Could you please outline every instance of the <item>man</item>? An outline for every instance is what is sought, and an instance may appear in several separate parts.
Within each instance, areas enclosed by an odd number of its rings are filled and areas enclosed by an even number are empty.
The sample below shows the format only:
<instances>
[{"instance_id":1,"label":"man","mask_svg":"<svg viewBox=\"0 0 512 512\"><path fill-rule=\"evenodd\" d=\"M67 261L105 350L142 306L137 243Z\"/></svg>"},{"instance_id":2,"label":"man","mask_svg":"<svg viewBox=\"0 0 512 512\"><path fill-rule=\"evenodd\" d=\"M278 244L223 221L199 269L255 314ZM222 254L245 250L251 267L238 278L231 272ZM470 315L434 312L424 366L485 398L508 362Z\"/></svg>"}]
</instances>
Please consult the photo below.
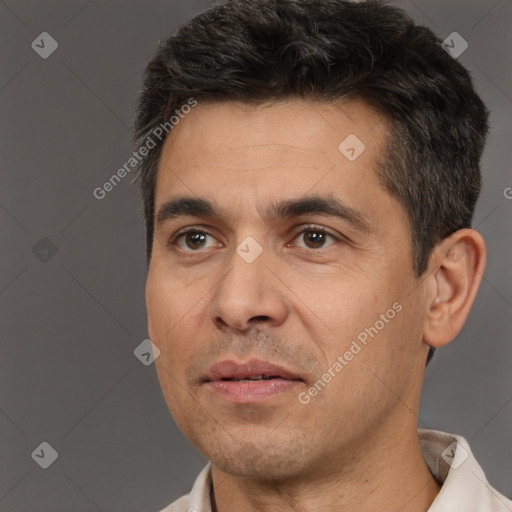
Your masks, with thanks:
<instances>
[{"instance_id":1,"label":"man","mask_svg":"<svg viewBox=\"0 0 512 512\"><path fill-rule=\"evenodd\" d=\"M147 68L136 123L135 142L144 159L140 171L147 226L148 272L146 293L149 336L162 353L155 363L164 396L177 425L210 462L197 479L191 492L163 510L168 511L227 512L242 511L501 511L512 510L512 503L491 487L462 437L416 427L425 364L433 349L448 344L461 329L475 297L485 265L485 244L470 224L480 187L480 160L487 131L487 110L474 90L468 72L444 50L430 30L415 25L401 10L373 1L355 3L338 0L234 0L216 6L193 19L163 43Z\"/></svg>"}]
</instances>

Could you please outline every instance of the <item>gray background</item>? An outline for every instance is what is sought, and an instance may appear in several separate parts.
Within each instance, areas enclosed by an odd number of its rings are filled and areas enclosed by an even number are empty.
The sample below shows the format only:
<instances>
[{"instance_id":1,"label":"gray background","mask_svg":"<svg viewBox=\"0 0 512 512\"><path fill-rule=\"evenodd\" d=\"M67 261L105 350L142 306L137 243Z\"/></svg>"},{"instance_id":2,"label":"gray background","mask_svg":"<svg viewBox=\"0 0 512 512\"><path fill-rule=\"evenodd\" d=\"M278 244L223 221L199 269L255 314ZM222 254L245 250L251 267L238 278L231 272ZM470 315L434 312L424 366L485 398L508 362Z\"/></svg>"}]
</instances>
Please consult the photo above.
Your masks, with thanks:
<instances>
[{"instance_id":1,"label":"gray background","mask_svg":"<svg viewBox=\"0 0 512 512\"><path fill-rule=\"evenodd\" d=\"M132 352L146 337L144 235L138 192L128 176L100 202L91 195L130 157L130 127L143 71L158 42L207 5L207 1L41 1L9 0L0 2L0 225L2 242L0 276L1 353L0 366L0 511L139 512L157 510L187 491L205 461L176 429L162 397L153 366L144 366ZM511 202L502 191L511 185L511 1L398 1L418 22L428 25L443 38L456 30L470 45L460 59L471 71L477 86L492 113L490 138L483 163L484 185L474 224L486 238L489 251L488 264L476 303L463 330L454 342L438 351L427 372L418 424L464 435L494 487L512 497L511 280ZM43 440L51 444L60 456L48 469L41 469L30 455ZM49 32L60 46L48 59L42 59L30 46L42 31Z\"/></svg>"}]
</instances>

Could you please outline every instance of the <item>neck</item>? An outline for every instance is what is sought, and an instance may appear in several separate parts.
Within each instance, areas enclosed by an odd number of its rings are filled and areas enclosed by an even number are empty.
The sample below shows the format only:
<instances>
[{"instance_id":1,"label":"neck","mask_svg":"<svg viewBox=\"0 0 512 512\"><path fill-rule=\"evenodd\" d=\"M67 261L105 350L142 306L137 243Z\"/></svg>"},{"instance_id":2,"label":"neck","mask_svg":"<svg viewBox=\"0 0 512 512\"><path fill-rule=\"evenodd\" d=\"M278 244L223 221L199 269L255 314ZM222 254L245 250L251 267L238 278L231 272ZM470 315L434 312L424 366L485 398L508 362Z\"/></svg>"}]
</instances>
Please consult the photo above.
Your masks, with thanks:
<instances>
[{"instance_id":1,"label":"neck","mask_svg":"<svg viewBox=\"0 0 512 512\"><path fill-rule=\"evenodd\" d=\"M328 512L384 512L388 511L415 512L427 511L440 490L440 486L432 476L422 457L418 441L416 425L407 424L401 429L395 429L392 435L383 436L381 429L372 436L368 436L360 443L354 443L355 449L337 457L337 464L328 464L333 470L329 473L308 469L307 474L283 482L248 478L229 474L212 465L212 475L214 494L212 506L214 512L234 512L240 510L251 512L295 511L314 512L321 510Z\"/></svg>"}]
</instances>

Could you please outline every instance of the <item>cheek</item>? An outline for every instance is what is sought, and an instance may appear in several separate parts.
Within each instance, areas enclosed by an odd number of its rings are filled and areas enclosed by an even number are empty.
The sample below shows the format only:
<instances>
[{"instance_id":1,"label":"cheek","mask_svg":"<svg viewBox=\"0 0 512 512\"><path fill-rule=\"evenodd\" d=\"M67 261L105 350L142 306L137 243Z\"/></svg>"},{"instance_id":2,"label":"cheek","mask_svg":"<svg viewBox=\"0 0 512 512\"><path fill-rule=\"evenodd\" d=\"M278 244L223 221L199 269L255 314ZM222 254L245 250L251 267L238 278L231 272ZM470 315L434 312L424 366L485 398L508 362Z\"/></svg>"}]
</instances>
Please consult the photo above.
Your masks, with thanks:
<instances>
[{"instance_id":1,"label":"cheek","mask_svg":"<svg viewBox=\"0 0 512 512\"><path fill-rule=\"evenodd\" d=\"M295 280L293 288L298 315L304 321L309 318L313 319L309 326L312 332L316 332L317 342L336 353L346 345L360 332L366 327L374 323L383 308L383 312L391 305L383 292L389 293L389 290L380 290L378 281L359 272L351 272L345 269L326 276L314 278L310 276Z\"/></svg>"},{"instance_id":2,"label":"cheek","mask_svg":"<svg viewBox=\"0 0 512 512\"><path fill-rule=\"evenodd\" d=\"M296 302L302 310L299 314L303 319L313 311L315 315L309 329L315 342L323 353L327 367L331 366L338 358L346 353L351 366L357 366L356 360L373 372L392 371L397 364L414 356L414 346L418 336L417 308L405 290L411 290L399 280L389 279L384 272L378 273L373 270L371 274L349 273L334 275L320 287L304 283L302 289L297 285L296 290L297 297L300 293L308 299Z\"/></svg>"},{"instance_id":3,"label":"cheek","mask_svg":"<svg viewBox=\"0 0 512 512\"><path fill-rule=\"evenodd\" d=\"M178 357L182 348L178 340L186 338L184 331L191 328L190 317L198 298L191 296L191 289L184 286L179 280L172 277L163 275L154 271L150 271L146 283L146 303L148 319L148 328L151 339L161 350L162 359L166 364L170 364L172 360Z\"/></svg>"},{"instance_id":4,"label":"cheek","mask_svg":"<svg viewBox=\"0 0 512 512\"><path fill-rule=\"evenodd\" d=\"M184 286L178 279L149 271L146 286L146 302L150 337L160 350L160 355L155 362L155 366L162 391L168 407L175 420L180 424L186 420L190 404L190 397L185 391L187 361L198 349L192 345L191 340L197 339L197 321L194 317L203 302L197 304L198 297L191 295L191 288Z\"/></svg>"},{"instance_id":5,"label":"cheek","mask_svg":"<svg viewBox=\"0 0 512 512\"><path fill-rule=\"evenodd\" d=\"M418 358L421 353L421 313L415 300L404 294L396 294L397 301L389 297L389 302L384 304L380 303L379 307L375 309L372 317L367 319L367 324L359 334L365 340L365 344L359 343L362 349L357 357L366 376L374 389L374 393L389 401L394 403L398 397L405 397L411 384L411 379L416 371Z\"/></svg>"}]
</instances>

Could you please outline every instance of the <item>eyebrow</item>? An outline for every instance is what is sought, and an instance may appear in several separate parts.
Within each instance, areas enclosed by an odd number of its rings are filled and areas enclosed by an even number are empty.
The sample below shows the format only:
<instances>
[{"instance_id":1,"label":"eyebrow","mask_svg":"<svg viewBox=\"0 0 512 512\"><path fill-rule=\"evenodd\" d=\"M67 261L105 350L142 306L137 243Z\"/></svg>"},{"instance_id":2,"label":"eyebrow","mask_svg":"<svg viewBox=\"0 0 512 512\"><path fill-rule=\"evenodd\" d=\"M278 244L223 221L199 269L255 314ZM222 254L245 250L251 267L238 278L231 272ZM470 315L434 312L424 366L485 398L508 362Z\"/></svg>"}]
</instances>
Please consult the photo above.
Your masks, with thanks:
<instances>
[{"instance_id":1,"label":"eyebrow","mask_svg":"<svg viewBox=\"0 0 512 512\"><path fill-rule=\"evenodd\" d=\"M367 215L363 212L347 205L331 195L327 196L312 195L290 200L271 203L266 212L266 216L273 220L291 218L309 214L320 214L339 218L348 222L355 228L365 233L371 233L373 229ZM224 219L224 217L216 204L206 199L191 197L176 197L161 205L156 216L156 224L159 225L166 221L187 216Z\"/></svg>"}]
</instances>

